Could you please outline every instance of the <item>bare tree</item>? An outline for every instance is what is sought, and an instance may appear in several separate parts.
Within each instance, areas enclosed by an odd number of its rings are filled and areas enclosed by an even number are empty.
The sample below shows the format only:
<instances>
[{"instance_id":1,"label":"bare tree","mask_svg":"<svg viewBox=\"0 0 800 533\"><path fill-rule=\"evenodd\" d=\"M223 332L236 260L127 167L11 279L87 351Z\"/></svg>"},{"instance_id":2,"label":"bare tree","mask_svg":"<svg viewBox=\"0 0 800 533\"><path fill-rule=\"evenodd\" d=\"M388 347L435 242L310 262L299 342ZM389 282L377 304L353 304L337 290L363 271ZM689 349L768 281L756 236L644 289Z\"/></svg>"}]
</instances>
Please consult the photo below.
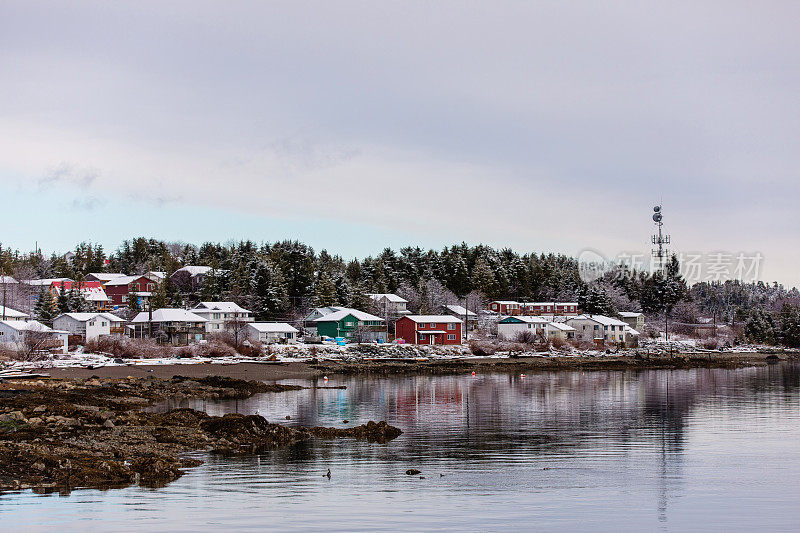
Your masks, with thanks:
<instances>
[{"instance_id":1,"label":"bare tree","mask_svg":"<svg viewBox=\"0 0 800 533\"><path fill-rule=\"evenodd\" d=\"M40 359L44 354L61 347L61 342L50 333L44 330L32 328L24 331L22 342L19 345L19 359L25 361L32 361Z\"/></svg>"},{"instance_id":2,"label":"bare tree","mask_svg":"<svg viewBox=\"0 0 800 533\"><path fill-rule=\"evenodd\" d=\"M248 322L243 317L237 316L239 313L234 313L235 316L225 321L224 326L226 331L230 333L233 337L236 350L240 347L241 342L245 340L247 333L246 331Z\"/></svg>"}]
</instances>

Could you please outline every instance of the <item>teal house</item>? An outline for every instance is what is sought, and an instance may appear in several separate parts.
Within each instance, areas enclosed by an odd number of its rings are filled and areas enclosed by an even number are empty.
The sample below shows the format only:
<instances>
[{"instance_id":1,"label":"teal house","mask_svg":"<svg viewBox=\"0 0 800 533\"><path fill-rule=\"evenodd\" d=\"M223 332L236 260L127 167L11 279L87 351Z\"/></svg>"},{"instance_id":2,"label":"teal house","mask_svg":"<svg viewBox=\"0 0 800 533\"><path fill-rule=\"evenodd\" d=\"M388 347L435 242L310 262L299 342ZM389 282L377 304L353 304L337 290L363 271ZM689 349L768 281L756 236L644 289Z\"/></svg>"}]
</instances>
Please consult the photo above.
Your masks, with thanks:
<instances>
[{"instance_id":1,"label":"teal house","mask_svg":"<svg viewBox=\"0 0 800 533\"><path fill-rule=\"evenodd\" d=\"M386 342L387 338L386 327L384 319L355 309L343 308L337 311L318 318L313 321L315 325L319 336L342 337L351 342L372 342L380 339Z\"/></svg>"}]
</instances>

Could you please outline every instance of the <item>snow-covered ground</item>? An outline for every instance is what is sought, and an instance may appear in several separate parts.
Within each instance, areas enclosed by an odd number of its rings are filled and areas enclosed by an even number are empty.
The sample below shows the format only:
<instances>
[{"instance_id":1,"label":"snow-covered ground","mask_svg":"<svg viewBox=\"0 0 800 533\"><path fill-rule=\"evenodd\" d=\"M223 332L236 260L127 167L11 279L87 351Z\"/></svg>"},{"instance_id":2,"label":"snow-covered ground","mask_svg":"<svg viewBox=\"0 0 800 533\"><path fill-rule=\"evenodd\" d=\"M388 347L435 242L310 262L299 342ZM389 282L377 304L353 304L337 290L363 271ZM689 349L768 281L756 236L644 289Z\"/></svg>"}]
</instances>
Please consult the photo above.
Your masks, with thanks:
<instances>
[{"instance_id":1,"label":"snow-covered ground","mask_svg":"<svg viewBox=\"0 0 800 533\"><path fill-rule=\"evenodd\" d=\"M30 362L14 361L0 362L0 370L19 370L80 367L95 368L106 366L149 365L182 365L205 364L227 365L246 362L257 362L262 363L272 360L279 362L307 361L313 358L339 360L424 359L447 360L474 356L468 346L422 346L387 344L354 345L340 346L333 344L270 345L266 355L257 359L241 356L215 357L184 357L124 359L97 353L84 353L80 348L68 354L52 356L43 360ZM569 346L558 349L553 348L548 351L517 351L499 350L484 358L505 358L511 356L601 357L608 355L633 355L637 353L665 353L667 348L681 352L700 352L720 353L716 350L704 350L695 339L671 339L668 344L662 339L645 339L638 348L623 349L610 351L595 349L582 350ZM769 350L775 348L761 345L741 345L725 349L724 353L745 353Z\"/></svg>"}]
</instances>

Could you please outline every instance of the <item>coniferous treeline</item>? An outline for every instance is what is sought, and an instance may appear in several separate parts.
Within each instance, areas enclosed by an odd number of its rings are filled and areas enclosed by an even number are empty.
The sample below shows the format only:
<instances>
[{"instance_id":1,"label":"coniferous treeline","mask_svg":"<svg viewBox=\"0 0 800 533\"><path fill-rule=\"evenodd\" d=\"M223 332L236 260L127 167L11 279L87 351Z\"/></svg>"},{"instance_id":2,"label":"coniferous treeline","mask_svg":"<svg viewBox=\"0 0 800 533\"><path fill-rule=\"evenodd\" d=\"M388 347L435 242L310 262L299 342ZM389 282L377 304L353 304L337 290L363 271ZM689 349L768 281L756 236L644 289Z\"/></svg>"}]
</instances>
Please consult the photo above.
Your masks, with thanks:
<instances>
[{"instance_id":1,"label":"coniferous treeline","mask_svg":"<svg viewBox=\"0 0 800 533\"><path fill-rule=\"evenodd\" d=\"M22 254L0 246L0 270L19 279L65 277L80 280L90 272L119 272L130 274L161 270L169 274L186 265L212 266L198 292L186 295L170 282L160 285L153 297L153 306L160 307L207 300L232 300L252 310L258 319L271 320L296 317L310 306L339 305L368 309L371 303L367 293L397 293L409 300L411 308L422 312L437 312L441 303L454 303L468 295L473 311L492 299L511 299L521 301L577 301L586 312L612 314L620 310L642 310L653 315L664 312L665 305L680 321L693 322L699 315L715 317L720 323L744 324L744 336L757 342L776 342L792 345L800 328L800 292L775 283L730 281L698 283L688 288L679 271L681 267L673 257L662 273L628 272L623 268L587 285L580 277L577 259L561 254L520 254L509 249L498 250L484 245L470 246L464 243L436 251L407 246L397 251L387 248L377 256L347 260L296 241L257 244L251 241L195 245L140 238L126 240L110 255L99 244L83 243L77 245L70 260L63 255ZM63 307L65 302L52 302L57 307Z\"/></svg>"}]
</instances>

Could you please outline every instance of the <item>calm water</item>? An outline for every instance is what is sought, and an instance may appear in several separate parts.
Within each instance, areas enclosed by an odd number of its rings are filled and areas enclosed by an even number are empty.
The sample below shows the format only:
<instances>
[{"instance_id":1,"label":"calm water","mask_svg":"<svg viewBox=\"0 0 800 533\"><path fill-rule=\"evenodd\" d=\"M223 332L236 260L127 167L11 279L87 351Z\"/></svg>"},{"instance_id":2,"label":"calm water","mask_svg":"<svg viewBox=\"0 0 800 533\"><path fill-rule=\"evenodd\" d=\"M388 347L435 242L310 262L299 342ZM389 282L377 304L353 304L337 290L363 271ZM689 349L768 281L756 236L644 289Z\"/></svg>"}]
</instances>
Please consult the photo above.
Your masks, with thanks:
<instances>
[{"instance_id":1,"label":"calm water","mask_svg":"<svg viewBox=\"0 0 800 533\"><path fill-rule=\"evenodd\" d=\"M245 401L191 404L217 415L228 412L259 413L271 420L296 425L340 425L347 418L351 425L384 418L406 432L386 446L344 440L311 442L254 457L227 459L203 456L207 463L163 489L130 488L116 491L78 490L67 496L40 496L27 492L0 496L0 529L11 531L82 531L307 530L342 531L367 530L543 530L800 531L800 366L784 365L756 369L669 371L506 374L368 379L357 377L330 380L329 385L346 385L348 390L313 390L261 395ZM411 467L421 470L426 479L403 474ZM322 478L329 467L333 479Z\"/></svg>"}]
</instances>

